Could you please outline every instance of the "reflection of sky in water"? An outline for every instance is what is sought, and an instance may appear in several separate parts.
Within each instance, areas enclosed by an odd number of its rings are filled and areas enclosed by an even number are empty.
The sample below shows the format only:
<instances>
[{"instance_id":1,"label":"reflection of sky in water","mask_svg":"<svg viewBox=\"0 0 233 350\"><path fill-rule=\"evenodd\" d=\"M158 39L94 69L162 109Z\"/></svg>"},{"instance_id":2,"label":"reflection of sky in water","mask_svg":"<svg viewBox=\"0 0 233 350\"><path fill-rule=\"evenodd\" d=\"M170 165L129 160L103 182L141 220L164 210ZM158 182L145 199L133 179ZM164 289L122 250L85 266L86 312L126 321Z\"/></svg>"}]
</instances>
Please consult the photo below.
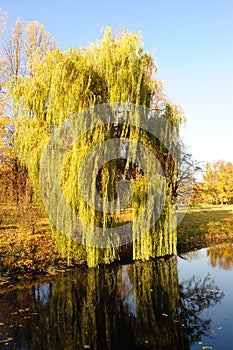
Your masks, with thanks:
<instances>
[{"instance_id":1,"label":"reflection of sky in water","mask_svg":"<svg viewBox=\"0 0 233 350\"><path fill-rule=\"evenodd\" d=\"M121 289L121 300L122 298L124 308L128 311L129 314L131 314L136 317L136 309L134 292L133 288L133 284L130 279L130 271L132 276L132 265L123 265L121 269L122 286Z\"/></svg>"},{"instance_id":2,"label":"reflection of sky in water","mask_svg":"<svg viewBox=\"0 0 233 350\"><path fill-rule=\"evenodd\" d=\"M65 336L66 330L72 329L74 331L67 340L70 349L83 349L85 344L89 345L89 337L92 332L96 334L100 347L89 347L93 349L105 349L102 342L102 331L98 334L95 330L106 327L106 334L118 336L127 347L118 348L136 349L133 343L142 339L144 346L140 349L146 349L150 341L166 342L165 334L169 335L178 345L182 345L182 349L197 350L205 349L220 350L233 350L233 274L232 265L233 246L222 245L184 254L183 258L178 258L179 288L180 294L178 295L176 272L176 263L169 265L167 261L149 264L139 264L146 269L146 274L140 273L134 264L119 266L113 270L106 269L106 274L93 274L93 270L78 269L67 273L64 279L54 281L35 286L30 290L9 293L9 300L5 298L3 304L4 308L0 312L0 316L4 317L2 328L2 338L5 342L10 337L12 347L7 345L3 349L13 349L13 342L18 342L18 349L50 349L50 338L56 343L58 332ZM184 344L179 341L183 339L183 331L176 333L180 329L178 318L173 320L173 301L181 315L182 326L187 326L187 336L190 340L190 348ZM167 294L168 280L173 270L166 270L169 266L174 268L174 294ZM77 337L81 336L84 329L87 335L83 347L77 346ZM222 291L222 298L217 300L213 297L216 290ZM153 284L152 278L161 278L161 289L160 282ZM211 302L205 304L202 299L206 292L210 296L203 300ZM210 283L204 283L207 274L211 278ZM191 336L195 333L195 327L201 338ZM94 281L94 288L101 289L89 291ZM148 290L151 286L155 289L153 294ZM104 285L99 279L107 278ZM27 347L32 340L34 347ZM62 347L52 347L58 349L64 349L63 343ZM103 304L105 310L103 315L102 308ZM154 265L155 270L149 272ZM61 343L67 339L59 339ZM169 313L170 307L172 312L171 317ZM192 339L197 340L191 344ZM40 345L43 338L44 344ZM12 324L12 328L7 327ZM202 335L205 330L206 334Z\"/></svg>"},{"instance_id":3,"label":"reflection of sky in water","mask_svg":"<svg viewBox=\"0 0 233 350\"><path fill-rule=\"evenodd\" d=\"M50 284L46 283L43 284L35 288L35 298L43 304L45 304L49 301L50 293Z\"/></svg>"},{"instance_id":4,"label":"reflection of sky in water","mask_svg":"<svg viewBox=\"0 0 233 350\"><path fill-rule=\"evenodd\" d=\"M205 346L211 346L215 350L233 350L233 276L233 272L232 268L224 269L224 267L218 263L218 258L216 255L216 264L214 267L210 257L210 252L208 248L193 252L183 254L184 259L179 258L178 262L179 282L181 285L184 280L188 280L194 275L203 279L208 274L209 274L218 288L223 291L225 296L221 302L203 312L204 315L211 319L211 328L207 336L202 337L202 344L195 343L191 346L191 350L199 350Z\"/></svg>"}]
</instances>

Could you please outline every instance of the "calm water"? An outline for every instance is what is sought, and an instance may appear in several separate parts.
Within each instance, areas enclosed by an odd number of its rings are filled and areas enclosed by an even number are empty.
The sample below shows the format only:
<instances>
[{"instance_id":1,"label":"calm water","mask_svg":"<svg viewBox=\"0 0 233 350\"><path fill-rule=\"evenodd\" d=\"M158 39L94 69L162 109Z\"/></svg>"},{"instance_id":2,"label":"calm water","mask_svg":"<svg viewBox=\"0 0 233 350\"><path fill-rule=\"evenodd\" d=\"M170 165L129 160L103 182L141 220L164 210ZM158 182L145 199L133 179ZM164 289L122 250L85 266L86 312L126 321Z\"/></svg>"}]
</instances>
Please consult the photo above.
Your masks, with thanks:
<instances>
[{"instance_id":1,"label":"calm water","mask_svg":"<svg viewBox=\"0 0 233 350\"><path fill-rule=\"evenodd\" d=\"M206 349L224 350L233 349L233 244L228 243L183 255L182 258L95 269L78 269L60 274L48 283L40 284L10 291L6 294L0 294L0 336L2 349L33 349L37 350L50 349L58 350L93 349L168 349L187 350Z\"/></svg>"}]
</instances>

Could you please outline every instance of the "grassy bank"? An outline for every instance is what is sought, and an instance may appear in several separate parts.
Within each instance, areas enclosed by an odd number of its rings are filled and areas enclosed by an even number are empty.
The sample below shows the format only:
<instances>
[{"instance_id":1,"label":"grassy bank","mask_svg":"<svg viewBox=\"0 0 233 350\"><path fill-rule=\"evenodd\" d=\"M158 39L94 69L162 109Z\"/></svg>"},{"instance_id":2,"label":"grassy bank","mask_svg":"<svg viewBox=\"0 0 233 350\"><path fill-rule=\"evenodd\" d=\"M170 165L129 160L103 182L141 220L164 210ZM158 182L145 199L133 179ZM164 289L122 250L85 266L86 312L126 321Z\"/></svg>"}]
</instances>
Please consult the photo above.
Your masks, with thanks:
<instances>
[{"instance_id":1,"label":"grassy bank","mask_svg":"<svg viewBox=\"0 0 233 350\"><path fill-rule=\"evenodd\" d=\"M34 207L19 210L16 206L6 206L0 205L0 243L0 273L2 277L0 283L4 283L10 276L18 279L22 278L53 274L65 268L65 263L57 251L53 242L49 228L49 220L39 212L38 208ZM184 218L178 227L178 252L181 253L191 250L204 247L216 243L222 242L233 238L233 206L209 206L211 207L193 208L189 209ZM178 216L184 214L180 208L177 212Z\"/></svg>"},{"instance_id":2,"label":"grassy bank","mask_svg":"<svg viewBox=\"0 0 233 350\"><path fill-rule=\"evenodd\" d=\"M64 266L64 262L61 258L54 245L49 227L49 220L41 214L37 207L23 208L19 208L14 205L0 205L0 268L1 280L2 282L10 276L16 279L20 279L22 276L31 278L36 275L37 276L44 275L48 273L52 274L56 272L56 269L60 269Z\"/></svg>"},{"instance_id":3,"label":"grassy bank","mask_svg":"<svg viewBox=\"0 0 233 350\"><path fill-rule=\"evenodd\" d=\"M179 253L201 248L206 247L212 244L223 242L229 240L233 238L233 205L225 206L227 205L218 205L214 206L196 207L189 209L184 218L178 227L178 251ZM177 211L178 216L183 214L182 209Z\"/></svg>"}]
</instances>

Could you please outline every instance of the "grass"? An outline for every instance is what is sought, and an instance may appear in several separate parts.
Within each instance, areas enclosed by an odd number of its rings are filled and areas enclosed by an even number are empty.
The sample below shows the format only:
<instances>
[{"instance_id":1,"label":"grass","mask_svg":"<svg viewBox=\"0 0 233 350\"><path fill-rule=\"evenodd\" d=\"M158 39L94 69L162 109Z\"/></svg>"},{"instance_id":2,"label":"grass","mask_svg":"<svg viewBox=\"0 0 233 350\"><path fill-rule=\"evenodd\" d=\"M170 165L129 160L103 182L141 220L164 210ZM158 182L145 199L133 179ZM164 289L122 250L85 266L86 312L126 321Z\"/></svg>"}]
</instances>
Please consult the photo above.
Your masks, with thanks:
<instances>
[{"instance_id":1,"label":"grass","mask_svg":"<svg viewBox=\"0 0 233 350\"><path fill-rule=\"evenodd\" d=\"M223 242L229 240L233 238L233 205L226 206L226 205L218 205L214 206L196 207L189 209L184 218L178 227L178 252L186 252L190 250L197 249L208 246L212 244ZM182 209L177 211L178 218L182 213Z\"/></svg>"},{"instance_id":2,"label":"grass","mask_svg":"<svg viewBox=\"0 0 233 350\"><path fill-rule=\"evenodd\" d=\"M0 205L0 217L1 221L0 230L0 272L1 278L0 283L8 279L8 276L12 276L16 279L20 279L22 277L31 277L34 275L40 275L53 272L59 267L64 266L64 262L56 250L49 227L49 220L41 214L37 207L23 208L19 209L17 206L11 205Z\"/></svg>"},{"instance_id":3,"label":"grass","mask_svg":"<svg viewBox=\"0 0 233 350\"><path fill-rule=\"evenodd\" d=\"M52 274L65 268L65 262L57 251L52 238L48 219L41 214L36 206L24 209L11 205L0 205L0 218L2 221L0 225L0 285L9 280L9 276L17 279ZM178 253L181 253L208 246L215 243L219 243L233 238L233 205L231 206L214 206L190 208L179 225L178 228ZM126 222L132 220L132 212L125 210L123 221ZM177 216L183 215L183 209L178 209Z\"/></svg>"}]
</instances>

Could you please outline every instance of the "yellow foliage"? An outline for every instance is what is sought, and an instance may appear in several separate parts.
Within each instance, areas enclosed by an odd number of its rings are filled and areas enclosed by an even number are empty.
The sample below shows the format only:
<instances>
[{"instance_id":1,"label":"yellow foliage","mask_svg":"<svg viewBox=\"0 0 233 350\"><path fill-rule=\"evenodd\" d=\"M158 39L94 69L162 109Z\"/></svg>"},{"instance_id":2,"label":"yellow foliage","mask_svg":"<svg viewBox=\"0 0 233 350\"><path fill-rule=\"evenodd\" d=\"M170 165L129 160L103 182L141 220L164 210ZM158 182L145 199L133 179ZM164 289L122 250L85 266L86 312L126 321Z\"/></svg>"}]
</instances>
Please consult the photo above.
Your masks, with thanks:
<instances>
[{"instance_id":1,"label":"yellow foliage","mask_svg":"<svg viewBox=\"0 0 233 350\"><path fill-rule=\"evenodd\" d=\"M141 35L126 31L112 38L111 28L106 27L102 41L93 43L86 48L73 48L63 52L57 48L41 53L42 47L29 57L30 75L18 78L17 83L12 86L11 95L14 101L15 121L16 132L15 137L15 147L21 160L26 164L35 192L40 196L40 160L48 140L57 128L67 123L73 123L71 117L84 110L99 104L117 102L127 102L156 110L155 117L162 116L175 127L176 135L170 135L168 130L161 130L161 140L160 145L153 137L149 136L138 128L127 125L122 125L117 138L130 140L129 152L131 156L126 162L125 173L129 168L130 162L136 158L138 144L143 140L144 146L152 150L162 163L168 181L174 181L174 167L171 156L164 160L165 147L162 142L167 138L170 147L178 135L182 114L177 107L167 102L162 91L161 83L157 80L155 75L157 68L152 56L144 52ZM68 202L79 217L85 222L103 228L103 234L108 227L115 227L118 221L116 214L102 213L90 207L82 197L81 189L78 182L77 171L86 154L91 149L102 141L110 140L114 135L115 131L111 130L105 125L100 127L94 125L94 131L88 132L77 141L66 155L63 165L62 183L64 192ZM148 259L149 257L176 253L176 236L167 232L171 210L171 193L167 185L162 190L167 193L163 214L156 225L147 234L146 238L140 237L140 228L138 224L135 233L136 258ZM72 233L72 219L65 212L63 203L56 198L53 204L58 220L66 222L66 236L62 237L60 232L55 233L57 245L69 262L73 258L80 258L80 246L71 241ZM119 258L118 248L113 245L111 236L108 240L107 248L101 248L93 247L94 231L86 232L82 242L85 246L84 257L90 266L100 263L110 262ZM116 195L116 179L117 166L112 161L111 166L106 165L102 170L100 185L103 198L113 202ZM29 38L31 34L35 40L41 35L42 26L27 26ZM56 182L54 175L56 166L63 159L54 159L53 170L48 169L46 176ZM130 118L136 125L140 125L140 115L130 113ZM149 203L147 213L143 216L144 221L151 221L150 210L154 203ZM94 159L92 176L94 177L98 168L98 157ZM153 186L154 193L159 190L157 179ZM94 197L97 190L93 180L92 192ZM59 190L59 184L54 184L54 191ZM63 140L61 136L59 147L63 147ZM30 40L31 47L37 44ZM144 189L140 188L144 199ZM136 247L139 241L142 248ZM77 122L73 127L79 127ZM33 31L36 27L38 32ZM81 254L83 260L83 250Z\"/></svg>"}]
</instances>

